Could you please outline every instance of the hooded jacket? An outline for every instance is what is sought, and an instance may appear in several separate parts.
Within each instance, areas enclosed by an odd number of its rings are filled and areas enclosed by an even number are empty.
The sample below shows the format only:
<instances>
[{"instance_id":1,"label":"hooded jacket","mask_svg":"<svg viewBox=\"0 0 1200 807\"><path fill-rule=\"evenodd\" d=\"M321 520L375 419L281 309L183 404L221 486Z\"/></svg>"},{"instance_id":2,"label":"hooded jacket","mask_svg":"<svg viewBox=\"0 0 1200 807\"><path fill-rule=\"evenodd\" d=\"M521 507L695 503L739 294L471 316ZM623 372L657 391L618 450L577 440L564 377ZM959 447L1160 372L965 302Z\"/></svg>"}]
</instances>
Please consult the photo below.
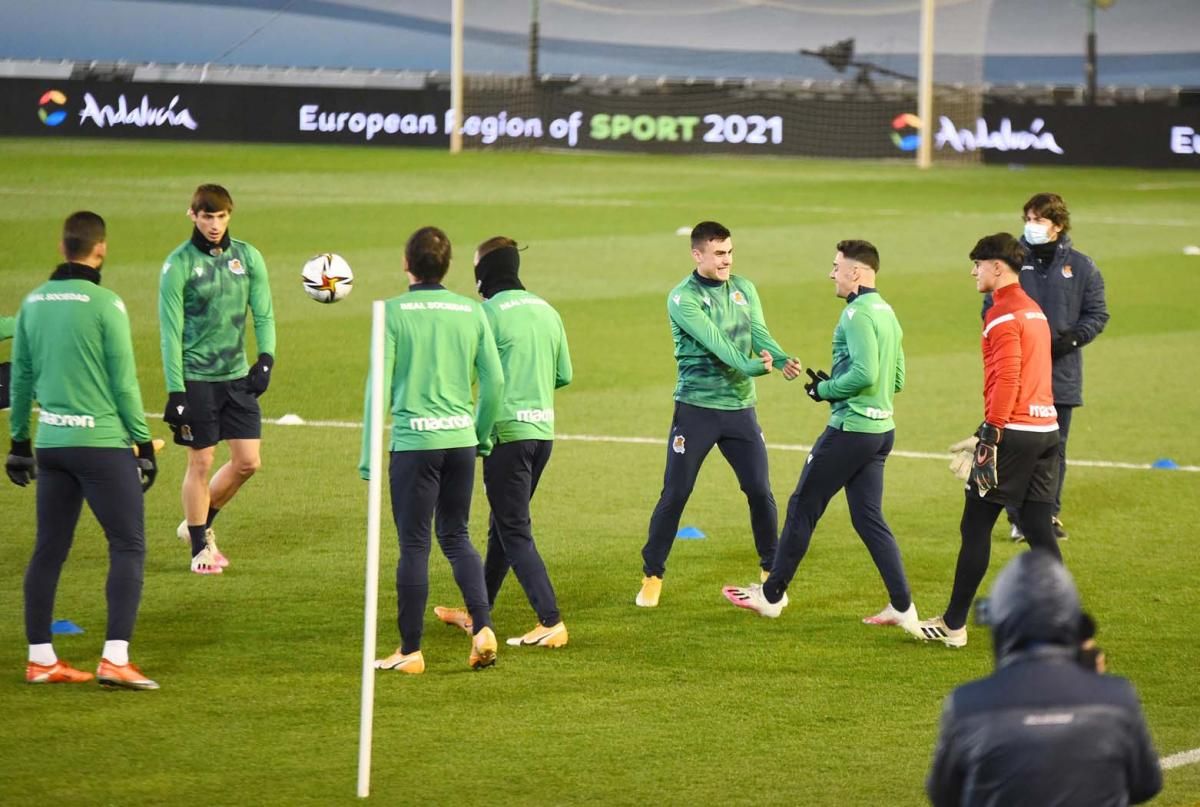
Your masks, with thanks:
<instances>
[{"instance_id":1,"label":"hooded jacket","mask_svg":"<svg viewBox=\"0 0 1200 807\"><path fill-rule=\"evenodd\" d=\"M933 805L1016 805L1115 807L1147 801L1162 789L1161 773L1136 694L1126 679L1097 673L1078 663L1081 611L1074 583L1066 569L1048 554L1034 549L1017 557L998 575L989 604L997 668L992 675L957 688L945 700L939 736L925 789Z\"/></svg>"}]
</instances>

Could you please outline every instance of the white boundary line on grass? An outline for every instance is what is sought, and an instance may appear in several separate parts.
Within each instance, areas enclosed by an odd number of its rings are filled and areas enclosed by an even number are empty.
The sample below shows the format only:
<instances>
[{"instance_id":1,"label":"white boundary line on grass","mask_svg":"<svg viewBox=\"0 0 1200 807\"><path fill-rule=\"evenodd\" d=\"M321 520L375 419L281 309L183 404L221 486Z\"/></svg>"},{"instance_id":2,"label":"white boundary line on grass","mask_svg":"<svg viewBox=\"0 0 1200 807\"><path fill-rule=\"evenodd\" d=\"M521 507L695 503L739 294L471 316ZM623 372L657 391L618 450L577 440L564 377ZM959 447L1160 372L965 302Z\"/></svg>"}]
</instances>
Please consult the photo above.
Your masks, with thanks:
<instances>
[{"instance_id":1,"label":"white boundary line on grass","mask_svg":"<svg viewBox=\"0 0 1200 807\"><path fill-rule=\"evenodd\" d=\"M1186 751L1177 753L1160 759L1160 767L1164 770L1169 770L1175 768L1182 767L1200 762L1200 747Z\"/></svg>"},{"instance_id":2,"label":"white boundary line on grass","mask_svg":"<svg viewBox=\"0 0 1200 807\"><path fill-rule=\"evenodd\" d=\"M554 437L558 440L569 441L648 445L665 445L663 438L559 433ZM282 420L278 418L262 420L266 424L284 426L305 426L318 428L362 429L362 423L357 421L329 420ZM1151 464L1097 460L1081 460L1071 459L1068 464L1073 466L1135 470L1153 470ZM895 456L914 459L949 460L951 453L924 452L897 450L890 453ZM811 451L812 445L767 443L767 448L775 450L805 452ZM1187 472L1200 472L1200 466L1185 465L1172 469ZM158 413L145 413L148 418L162 418Z\"/></svg>"}]
</instances>

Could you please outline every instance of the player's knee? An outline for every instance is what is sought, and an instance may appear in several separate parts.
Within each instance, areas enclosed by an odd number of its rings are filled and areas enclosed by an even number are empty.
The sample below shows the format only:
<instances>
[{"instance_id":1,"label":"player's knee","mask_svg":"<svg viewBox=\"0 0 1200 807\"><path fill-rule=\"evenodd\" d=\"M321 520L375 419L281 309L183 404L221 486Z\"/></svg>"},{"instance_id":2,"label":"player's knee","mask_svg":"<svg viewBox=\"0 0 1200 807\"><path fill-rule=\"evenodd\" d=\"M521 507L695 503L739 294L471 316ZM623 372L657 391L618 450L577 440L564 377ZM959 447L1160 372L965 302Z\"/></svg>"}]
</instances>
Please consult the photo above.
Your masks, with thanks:
<instances>
[{"instance_id":1,"label":"player's knee","mask_svg":"<svg viewBox=\"0 0 1200 807\"><path fill-rule=\"evenodd\" d=\"M233 471L243 478L248 478L254 475L261 467L261 458L258 456L240 457L233 460Z\"/></svg>"},{"instance_id":2,"label":"player's knee","mask_svg":"<svg viewBox=\"0 0 1200 807\"><path fill-rule=\"evenodd\" d=\"M682 510L690 497L691 490L680 487L667 486L663 488L660 498L659 508L676 509Z\"/></svg>"},{"instance_id":3,"label":"player's knee","mask_svg":"<svg viewBox=\"0 0 1200 807\"><path fill-rule=\"evenodd\" d=\"M761 504L774 504L774 499L773 494L769 486L745 488L744 486L742 489L747 499L752 505Z\"/></svg>"},{"instance_id":4,"label":"player's knee","mask_svg":"<svg viewBox=\"0 0 1200 807\"><path fill-rule=\"evenodd\" d=\"M188 465L187 469L189 474L197 475L207 479L208 474L211 472L214 461L214 455L210 452L192 452L188 458Z\"/></svg>"}]
</instances>

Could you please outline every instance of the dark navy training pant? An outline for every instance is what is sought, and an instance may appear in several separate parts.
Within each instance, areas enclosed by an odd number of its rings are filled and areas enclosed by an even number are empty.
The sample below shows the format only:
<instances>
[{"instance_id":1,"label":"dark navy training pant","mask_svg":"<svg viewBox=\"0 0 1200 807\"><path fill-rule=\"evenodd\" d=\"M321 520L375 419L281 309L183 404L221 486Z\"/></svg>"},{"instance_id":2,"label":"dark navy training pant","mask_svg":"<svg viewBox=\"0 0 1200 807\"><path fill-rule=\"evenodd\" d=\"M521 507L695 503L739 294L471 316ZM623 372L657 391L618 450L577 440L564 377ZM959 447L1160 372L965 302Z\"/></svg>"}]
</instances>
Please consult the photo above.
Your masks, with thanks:
<instances>
[{"instance_id":1,"label":"dark navy training pant","mask_svg":"<svg viewBox=\"0 0 1200 807\"><path fill-rule=\"evenodd\" d=\"M530 502L552 451L553 442L548 440L523 440L497 444L483 463L484 485L491 510L484 570L489 605L493 605L510 566L514 572L541 624L547 627L555 626L561 619L554 591L544 564L535 544L530 515Z\"/></svg>"},{"instance_id":2,"label":"dark navy training pant","mask_svg":"<svg viewBox=\"0 0 1200 807\"><path fill-rule=\"evenodd\" d=\"M663 490L650 522L648 540L643 549L643 571L646 576L662 577L678 528L681 516L694 487L701 465L713 446L717 446L734 471L749 505L752 530L761 568L770 569L776 552L778 523L776 503L770 488L766 445L754 409L728 410L709 409L676 402L668 444Z\"/></svg>"},{"instance_id":3,"label":"dark navy training pant","mask_svg":"<svg viewBox=\"0 0 1200 807\"><path fill-rule=\"evenodd\" d=\"M398 622L402 652L408 654L420 649L424 612L428 598L428 566L433 522L440 548L452 566L453 575L473 620L475 633L491 623L481 559L469 540L468 525L474 480L475 446L462 448L418 451L394 451L390 458L390 482L392 509L400 546L396 575Z\"/></svg>"},{"instance_id":4,"label":"dark navy training pant","mask_svg":"<svg viewBox=\"0 0 1200 807\"><path fill-rule=\"evenodd\" d=\"M763 590L769 602L778 602L808 550L813 531L832 497L844 488L853 526L867 548L886 586L892 606L903 613L911 605L911 595L897 543L882 514L884 464L894 444L894 430L879 434L850 432L828 427L813 446L795 491L790 499L775 561Z\"/></svg>"},{"instance_id":5,"label":"dark navy training pant","mask_svg":"<svg viewBox=\"0 0 1200 807\"><path fill-rule=\"evenodd\" d=\"M106 640L129 641L132 636L142 592L145 551L143 493L134 455L129 448L38 448L36 491L37 529L36 544L24 580L26 633L29 644L50 643L52 618L58 582L73 541L74 533L85 500L105 533L109 549L109 570L106 585L108 612Z\"/></svg>"}]
</instances>

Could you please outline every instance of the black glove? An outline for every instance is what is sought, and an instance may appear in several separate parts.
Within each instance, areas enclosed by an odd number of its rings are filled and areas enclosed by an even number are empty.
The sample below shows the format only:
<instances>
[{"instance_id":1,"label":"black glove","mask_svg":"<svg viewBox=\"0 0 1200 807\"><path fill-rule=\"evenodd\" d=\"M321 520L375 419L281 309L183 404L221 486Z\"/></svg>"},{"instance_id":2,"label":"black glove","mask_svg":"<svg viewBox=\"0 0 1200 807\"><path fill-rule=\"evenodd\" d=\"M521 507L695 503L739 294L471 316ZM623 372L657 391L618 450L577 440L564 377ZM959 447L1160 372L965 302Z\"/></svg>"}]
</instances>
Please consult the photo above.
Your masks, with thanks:
<instances>
[{"instance_id":1,"label":"black glove","mask_svg":"<svg viewBox=\"0 0 1200 807\"><path fill-rule=\"evenodd\" d=\"M170 426L173 432L181 427L190 423L190 412L185 392L170 392L168 398L163 417L164 422Z\"/></svg>"},{"instance_id":2,"label":"black glove","mask_svg":"<svg viewBox=\"0 0 1200 807\"><path fill-rule=\"evenodd\" d=\"M806 368L806 372L810 379L810 382L804 385L805 391L812 400L816 402L821 402L825 400L820 395L817 388L821 381L829 380L830 376L823 370L815 372L810 368Z\"/></svg>"},{"instance_id":3,"label":"black glove","mask_svg":"<svg viewBox=\"0 0 1200 807\"><path fill-rule=\"evenodd\" d=\"M36 464L32 454L31 440L17 441L13 440L11 446L11 450L6 460L6 472L10 480L15 484L22 487L27 486L31 480L36 479Z\"/></svg>"},{"instance_id":4,"label":"black glove","mask_svg":"<svg viewBox=\"0 0 1200 807\"><path fill-rule=\"evenodd\" d=\"M1057 334L1053 340L1051 346L1052 359L1057 359L1073 352L1079 347L1083 340L1079 331L1072 329L1068 329Z\"/></svg>"},{"instance_id":5,"label":"black glove","mask_svg":"<svg viewBox=\"0 0 1200 807\"><path fill-rule=\"evenodd\" d=\"M270 382L270 373L274 363L273 357L266 353L261 353L246 377L246 387L257 398L266 392Z\"/></svg>"},{"instance_id":6,"label":"black glove","mask_svg":"<svg viewBox=\"0 0 1200 807\"><path fill-rule=\"evenodd\" d=\"M154 483L157 473L157 466L153 442L137 443L137 455L136 462L139 472L143 492L148 491Z\"/></svg>"},{"instance_id":7,"label":"black glove","mask_svg":"<svg viewBox=\"0 0 1200 807\"><path fill-rule=\"evenodd\" d=\"M975 448L974 459L970 474L970 479L975 485L981 498L992 489L998 487L997 466L997 450L1001 437L1001 431L990 423L984 422L980 426L976 433L979 441Z\"/></svg>"}]
</instances>

